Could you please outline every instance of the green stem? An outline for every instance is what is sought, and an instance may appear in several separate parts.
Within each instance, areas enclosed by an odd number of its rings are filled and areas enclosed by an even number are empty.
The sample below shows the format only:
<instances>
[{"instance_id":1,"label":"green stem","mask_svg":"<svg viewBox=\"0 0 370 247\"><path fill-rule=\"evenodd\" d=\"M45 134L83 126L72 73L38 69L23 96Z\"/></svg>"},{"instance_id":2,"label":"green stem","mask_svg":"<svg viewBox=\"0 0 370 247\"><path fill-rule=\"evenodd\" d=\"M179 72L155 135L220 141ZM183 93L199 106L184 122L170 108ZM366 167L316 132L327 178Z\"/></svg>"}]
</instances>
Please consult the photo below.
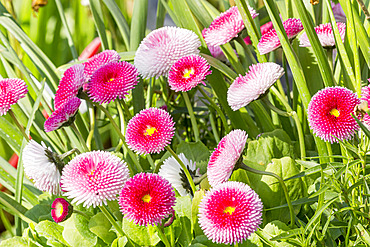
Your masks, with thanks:
<instances>
[{"instance_id":1,"label":"green stem","mask_svg":"<svg viewBox=\"0 0 370 247\"><path fill-rule=\"evenodd\" d=\"M278 114L285 117L289 117L292 116L291 111L290 113L283 111L279 109L275 106L271 104L271 103L267 97L267 95L263 97L262 100L269 108Z\"/></svg>"},{"instance_id":2,"label":"green stem","mask_svg":"<svg viewBox=\"0 0 370 247\"><path fill-rule=\"evenodd\" d=\"M86 143L87 146L90 151L91 149L92 144L92 139L94 135L95 129L95 114L94 109L89 103L89 108L90 124L90 131L87 138Z\"/></svg>"},{"instance_id":3,"label":"green stem","mask_svg":"<svg viewBox=\"0 0 370 247\"><path fill-rule=\"evenodd\" d=\"M162 240L166 247L171 247L171 246L168 240L163 231L164 229L161 227L157 225L157 227L158 231L157 231L161 240Z\"/></svg>"},{"instance_id":4,"label":"green stem","mask_svg":"<svg viewBox=\"0 0 370 247\"><path fill-rule=\"evenodd\" d=\"M146 157L152 169L155 169L155 165L153 160L150 154L147 154Z\"/></svg>"},{"instance_id":5,"label":"green stem","mask_svg":"<svg viewBox=\"0 0 370 247\"><path fill-rule=\"evenodd\" d=\"M80 141L81 142L85 152L86 152L90 151L86 144L85 140L84 139L79 131L76 126L74 122L69 126L74 130L74 131L76 135L77 135Z\"/></svg>"},{"instance_id":6,"label":"green stem","mask_svg":"<svg viewBox=\"0 0 370 247\"><path fill-rule=\"evenodd\" d=\"M16 125L17 125L18 128L27 141L29 140L29 136L27 136L26 132L25 134L25 129L23 127L18 121L14 113L10 108L8 112L11 117Z\"/></svg>"},{"instance_id":7,"label":"green stem","mask_svg":"<svg viewBox=\"0 0 370 247\"><path fill-rule=\"evenodd\" d=\"M165 147L167 151L171 153L171 154L177 161L181 166L184 171L189 183L193 193L194 196L196 191L196 190L194 182L190 174L188 169L187 168L178 156L171 148L168 144L166 147Z\"/></svg>"},{"instance_id":8,"label":"green stem","mask_svg":"<svg viewBox=\"0 0 370 247\"><path fill-rule=\"evenodd\" d=\"M131 114L127 105L124 100L119 100L119 101L122 105L128 118L131 119L132 118L132 114Z\"/></svg>"},{"instance_id":9,"label":"green stem","mask_svg":"<svg viewBox=\"0 0 370 247\"><path fill-rule=\"evenodd\" d=\"M183 97L190 116L191 121L194 133L195 141L198 142L200 140L199 135L199 131L195 117L191 103L189 98L187 92L182 92Z\"/></svg>"},{"instance_id":10,"label":"green stem","mask_svg":"<svg viewBox=\"0 0 370 247\"><path fill-rule=\"evenodd\" d=\"M328 154L330 157L329 156L330 162L334 162L334 160L332 150L331 144L328 142L326 142L327 150L328 150Z\"/></svg>"},{"instance_id":11,"label":"green stem","mask_svg":"<svg viewBox=\"0 0 370 247\"><path fill-rule=\"evenodd\" d=\"M154 92L154 88L155 80L154 78L151 78L148 84L147 94L146 101L146 108L150 108L152 105L152 101ZM158 5L161 5L159 2Z\"/></svg>"},{"instance_id":12,"label":"green stem","mask_svg":"<svg viewBox=\"0 0 370 247\"><path fill-rule=\"evenodd\" d=\"M331 70L333 74L333 65L334 67L333 62L333 49L326 49L326 53L330 69L331 69Z\"/></svg>"},{"instance_id":13,"label":"green stem","mask_svg":"<svg viewBox=\"0 0 370 247\"><path fill-rule=\"evenodd\" d=\"M207 178L207 173L204 174L200 177L194 179L194 184L200 184L203 179Z\"/></svg>"},{"instance_id":14,"label":"green stem","mask_svg":"<svg viewBox=\"0 0 370 247\"><path fill-rule=\"evenodd\" d=\"M217 128L215 122L214 117L212 111L210 111L209 116L210 121L213 134L216 142L218 143L220 140L220 139Z\"/></svg>"},{"instance_id":15,"label":"green stem","mask_svg":"<svg viewBox=\"0 0 370 247\"><path fill-rule=\"evenodd\" d=\"M254 56L247 45L241 37L242 36L238 36L236 39L239 44L241 44L241 45L245 51L245 52L248 56L250 61L254 64L258 63L257 62Z\"/></svg>"},{"instance_id":16,"label":"green stem","mask_svg":"<svg viewBox=\"0 0 370 247\"><path fill-rule=\"evenodd\" d=\"M98 206L99 208L109 221L119 234L121 236L125 236L125 235L122 229L117 223L109 211L103 206Z\"/></svg>"}]
</instances>

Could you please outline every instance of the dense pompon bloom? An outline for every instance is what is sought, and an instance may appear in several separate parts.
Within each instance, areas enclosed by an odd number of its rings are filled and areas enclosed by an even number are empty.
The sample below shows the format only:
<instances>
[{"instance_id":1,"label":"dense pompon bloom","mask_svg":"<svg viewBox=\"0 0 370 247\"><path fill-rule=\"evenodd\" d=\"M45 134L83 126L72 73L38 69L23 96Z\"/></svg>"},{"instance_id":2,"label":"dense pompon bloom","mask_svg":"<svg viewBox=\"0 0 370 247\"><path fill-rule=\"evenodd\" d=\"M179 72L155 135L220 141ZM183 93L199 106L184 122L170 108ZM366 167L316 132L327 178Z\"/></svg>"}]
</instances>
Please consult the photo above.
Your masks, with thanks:
<instances>
[{"instance_id":1,"label":"dense pompon bloom","mask_svg":"<svg viewBox=\"0 0 370 247\"><path fill-rule=\"evenodd\" d=\"M258 227L262 222L262 213L263 205L258 195L246 184L240 182L230 181L218 185L206 193L199 206L199 224L206 236L211 240L216 243L231 244L240 243L248 238L252 233L256 231Z\"/></svg>"},{"instance_id":2,"label":"dense pompon bloom","mask_svg":"<svg viewBox=\"0 0 370 247\"><path fill-rule=\"evenodd\" d=\"M72 66L65 71L57 89L54 102L54 109L56 110L63 106L66 103L72 98L77 96L79 89L82 88L83 84L85 83L86 79L84 72L84 65L82 64L77 64Z\"/></svg>"},{"instance_id":3,"label":"dense pompon bloom","mask_svg":"<svg viewBox=\"0 0 370 247\"><path fill-rule=\"evenodd\" d=\"M69 126L74 120L74 116L75 116L78 110L81 103L80 99L76 97L71 97L68 102L64 104L54 111L50 117L45 121L44 126L44 130L47 132L53 131L65 126Z\"/></svg>"},{"instance_id":4,"label":"dense pompon bloom","mask_svg":"<svg viewBox=\"0 0 370 247\"><path fill-rule=\"evenodd\" d=\"M200 56L196 55L186 56L181 58L176 62L172 66L170 72L169 70L168 82L172 90L176 91L176 92L180 91L185 92L190 90L197 86L198 84L202 83L205 85L204 81L207 75L211 74L210 67L206 59Z\"/></svg>"},{"instance_id":5,"label":"dense pompon bloom","mask_svg":"<svg viewBox=\"0 0 370 247\"><path fill-rule=\"evenodd\" d=\"M350 139L359 129L358 125L351 115L356 105L360 103L360 101L352 91L346 88L336 86L338 87L327 87L317 92L312 98L308 106L308 119L310 127L316 135L322 139L322 140L331 142L331 143Z\"/></svg>"},{"instance_id":6,"label":"dense pompon bloom","mask_svg":"<svg viewBox=\"0 0 370 247\"><path fill-rule=\"evenodd\" d=\"M319 26L315 27L315 31L317 34L320 42L323 47L333 48L335 45L334 33L332 29L332 27L330 23L325 23L327 24L320 24ZM311 45L310 43L306 32L304 32L299 38L301 47L310 47ZM346 24L344 23L337 23L337 24L342 41L343 43L344 41L346 28Z\"/></svg>"},{"instance_id":7,"label":"dense pompon bloom","mask_svg":"<svg viewBox=\"0 0 370 247\"><path fill-rule=\"evenodd\" d=\"M197 35L193 31L181 28L167 26L155 30L148 34L142 41L136 52L134 60L134 65L138 70L142 77L146 78L163 76L167 76L172 65L181 57L199 53L198 47L200 47L201 43Z\"/></svg>"},{"instance_id":8,"label":"dense pompon bloom","mask_svg":"<svg viewBox=\"0 0 370 247\"><path fill-rule=\"evenodd\" d=\"M369 104L367 105L370 106L370 86L366 86L361 89L361 101L365 101ZM366 112L363 116L363 120L366 125L369 126L370 126L370 117ZM370 82L370 79L367 80Z\"/></svg>"},{"instance_id":9,"label":"dense pompon bloom","mask_svg":"<svg viewBox=\"0 0 370 247\"><path fill-rule=\"evenodd\" d=\"M214 152L212 153L208 164L207 171L208 181L211 186L216 186L216 185L227 181L230 177L234 168L240 157L245 147L248 136L245 131L238 129L232 131L224 137L222 138Z\"/></svg>"},{"instance_id":10,"label":"dense pompon bloom","mask_svg":"<svg viewBox=\"0 0 370 247\"><path fill-rule=\"evenodd\" d=\"M4 115L8 111L10 110L11 106L12 105L18 102L18 100L24 97L28 91L26 83L22 80L20 79L6 78L8 79L4 79L0 80L0 116Z\"/></svg>"},{"instance_id":11,"label":"dense pompon bloom","mask_svg":"<svg viewBox=\"0 0 370 247\"><path fill-rule=\"evenodd\" d=\"M266 54L280 47L281 43L278 37L275 29L273 29L263 35L262 36L257 46L258 49L261 55ZM288 39L292 39L298 35L303 29L303 26L300 19L291 18L283 22L283 26L287 35Z\"/></svg>"},{"instance_id":12,"label":"dense pompon bloom","mask_svg":"<svg viewBox=\"0 0 370 247\"><path fill-rule=\"evenodd\" d=\"M273 29L273 25L271 21L270 21L266 23L260 27L261 35L263 35ZM251 40L249 36L248 35L245 39L244 37L244 41L247 45L251 45L252 44Z\"/></svg>"},{"instance_id":13,"label":"dense pompon bloom","mask_svg":"<svg viewBox=\"0 0 370 247\"><path fill-rule=\"evenodd\" d=\"M204 38L207 45L213 46L217 46L225 44L232 40L233 38L238 36L239 32L243 30L245 26L241 15L237 7L235 6L222 13L214 20L204 33ZM249 5L248 8L253 19L258 16L258 13L252 8Z\"/></svg>"},{"instance_id":14,"label":"dense pompon bloom","mask_svg":"<svg viewBox=\"0 0 370 247\"><path fill-rule=\"evenodd\" d=\"M268 89L284 74L284 69L280 65L270 62L265 63L260 63L251 65L247 74L244 76L239 75L228 89L227 96L228 103L233 110L235 111L247 105L254 100L258 99L261 95L265 94Z\"/></svg>"},{"instance_id":15,"label":"dense pompon bloom","mask_svg":"<svg viewBox=\"0 0 370 247\"><path fill-rule=\"evenodd\" d=\"M38 144L35 140L30 140L23 150L22 159L24 167L24 172L29 178L33 180L35 187L42 191L48 192L55 195L59 194L60 190L60 184L61 175L59 170L57 166L61 161L56 154L51 151L50 148L46 148L44 144L42 145Z\"/></svg>"},{"instance_id":16,"label":"dense pompon bloom","mask_svg":"<svg viewBox=\"0 0 370 247\"><path fill-rule=\"evenodd\" d=\"M51 215L53 219L57 224L66 220L72 215L73 211L73 206L67 201L63 198L56 198L53 202L51 206Z\"/></svg>"},{"instance_id":17,"label":"dense pompon bloom","mask_svg":"<svg viewBox=\"0 0 370 247\"><path fill-rule=\"evenodd\" d=\"M164 161L160 169L158 174L164 178L168 180L181 196L185 196L191 193L191 188L187 179L184 171L181 166L173 156L171 156ZM196 167L196 163L191 160L188 160L182 152L178 156L188 170L192 178L200 176L200 175Z\"/></svg>"},{"instance_id":18,"label":"dense pompon bloom","mask_svg":"<svg viewBox=\"0 0 370 247\"><path fill-rule=\"evenodd\" d=\"M72 203L83 204L84 208L91 206L95 207L99 205L106 204L106 200L115 200L121 189L129 177L129 171L125 162L118 157L108 152L102 151L93 151L78 155L65 166L62 173L61 182L61 186L65 196L69 198L73 198Z\"/></svg>"},{"instance_id":19,"label":"dense pompon bloom","mask_svg":"<svg viewBox=\"0 0 370 247\"><path fill-rule=\"evenodd\" d=\"M139 154L160 153L169 144L173 137L175 128L174 127L175 124L170 114L166 111L161 109L155 108L149 108L141 111L132 118L128 123L126 130L126 142L130 148Z\"/></svg>"},{"instance_id":20,"label":"dense pompon bloom","mask_svg":"<svg viewBox=\"0 0 370 247\"><path fill-rule=\"evenodd\" d=\"M92 57L87 61L82 64L86 67L84 67L84 71L86 76L86 80L89 81L94 71L103 65L113 62L118 62L121 58L119 54L116 51L112 50L106 50Z\"/></svg>"},{"instance_id":21,"label":"dense pompon bloom","mask_svg":"<svg viewBox=\"0 0 370 247\"><path fill-rule=\"evenodd\" d=\"M122 214L130 220L139 225L153 225L161 223L163 219L167 218L170 214L174 213L173 208L175 204L175 193L168 181L157 174L149 173L140 173L137 174L126 182L119 196L119 203Z\"/></svg>"},{"instance_id":22,"label":"dense pompon bloom","mask_svg":"<svg viewBox=\"0 0 370 247\"><path fill-rule=\"evenodd\" d=\"M95 71L92 76L87 86L87 92L92 101L101 103L109 103L117 98L122 99L127 95L129 90L133 89L138 82L138 73L136 68L131 64L127 62L124 61L120 62L113 62L102 66Z\"/></svg>"}]
</instances>

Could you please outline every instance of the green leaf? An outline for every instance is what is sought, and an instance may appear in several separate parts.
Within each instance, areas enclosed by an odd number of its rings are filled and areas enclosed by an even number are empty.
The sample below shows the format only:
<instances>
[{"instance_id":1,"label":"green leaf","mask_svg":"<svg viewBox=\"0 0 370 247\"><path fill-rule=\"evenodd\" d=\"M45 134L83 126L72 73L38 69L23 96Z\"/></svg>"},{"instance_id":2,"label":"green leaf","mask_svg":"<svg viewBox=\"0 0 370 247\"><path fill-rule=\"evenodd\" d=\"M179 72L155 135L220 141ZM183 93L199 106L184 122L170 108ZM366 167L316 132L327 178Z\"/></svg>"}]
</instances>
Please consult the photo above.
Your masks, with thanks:
<instances>
[{"instance_id":1,"label":"green leaf","mask_svg":"<svg viewBox=\"0 0 370 247\"><path fill-rule=\"evenodd\" d=\"M189 142L181 141L179 145L177 147L176 152L177 154L184 153L185 157L188 159L198 163L199 162L206 161L209 159L210 155L208 148L201 141L195 142Z\"/></svg>"},{"instance_id":2,"label":"green leaf","mask_svg":"<svg viewBox=\"0 0 370 247\"><path fill-rule=\"evenodd\" d=\"M15 127L15 125L11 123L3 116L1 116L0 119L0 137L4 139L7 143L13 150L13 151L19 155L19 151L21 147L23 137L19 130Z\"/></svg>"},{"instance_id":3,"label":"green leaf","mask_svg":"<svg viewBox=\"0 0 370 247\"><path fill-rule=\"evenodd\" d=\"M262 232L265 237L270 240L275 237L282 234L287 232L291 230L290 229L287 225L280 221L278 221L276 220L269 223L265 226ZM285 242L275 241L270 241L277 246L287 247L294 246L294 245Z\"/></svg>"},{"instance_id":4,"label":"green leaf","mask_svg":"<svg viewBox=\"0 0 370 247\"><path fill-rule=\"evenodd\" d=\"M42 221L40 220L42 219L49 218L50 220L51 216L51 205L49 204L37 204L26 212L25 215L26 216L36 222Z\"/></svg>"},{"instance_id":5,"label":"green leaf","mask_svg":"<svg viewBox=\"0 0 370 247\"><path fill-rule=\"evenodd\" d=\"M64 228L63 233L63 237L68 244L72 246L94 246L97 242L97 238L94 234L89 231L88 227L88 223L86 219L82 222L81 223L81 219L78 218L76 214L73 214L67 221L63 222ZM96 237L91 237L93 235ZM84 216L79 216L82 217Z\"/></svg>"},{"instance_id":6,"label":"green leaf","mask_svg":"<svg viewBox=\"0 0 370 247\"><path fill-rule=\"evenodd\" d=\"M122 224L122 228L127 237L128 237L134 242L140 246L154 246L160 242L160 239L158 235L156 227L149 225L147 227L143 226L140 226L129 220L125 218L123 218Z\"/></svg>"},{"instance_id":7,"label":"green leaf","mask_svg":"<svg viewBox=\"0 0 370 247\"><path fill-rule=\"evenodd\" d=\"M64 227L56 223L50 221L44 220L46 221L42 221L36 225L35 229L36 231L40 237L45 237L47 240L46 244L53 246L57 243L61 244L62 245L68 245L68 244L64 239L62 235ZM50 243L54 242L54 244L53 245Z\"/></svg>"},{"instance_id":8,"label":"green leaf","mask_svg":"<svg viewBox=\"0 0 370 247\"><path fill-rule=\"evenodd\" d=\"M106 33L101 5L99 0L89 0L90 6L90 7L96 28L101 41L103 51L109 48Z\"/></svg>"},{"instance_id":9,"label":"green leaf","mask_svg":"<svg viewBox=\"0 0 370 247\"><path fill-rule=\"evenodd\" d=\"M99 213L92 217L89 222L88 226L89 230L95 234L108 244L110 243L117 237L115 233L110 231L110 230L112 226L108 219L106 217L102 212L99 212Z\"/></svg>"},{"instance_id":10,"label":"green leaf","mask_svg":"<svg viewBox=\"0 0 370 247\"><path fill-rule=\"evenodd\" d=\"M202 234L202 231L198 223L198 219L199 205L203 197L204 197L205 192L203 189L196 192L192 201L192 218L191 218L194 231L196 236Z\"/></svg>"},{"instance_id":11,"label":"green leaf","mask_svg":"<svg viewBox=\"0 0 370 247\"><path fill-rule=\"evenodd\" d=\"M29 242L22 237L16 236L14 237L9 239L3 240L1 241L0 246L3 247L13 247L17 246L18 247L22 247L22 246L26 247L31 246L27 243ZM33 246L35 245L30 245Z\"/></svg>"},{"instance_id":12,"label":"green leaf","mask_svg":"<svg viewBox=\"0 0 370 247\"><path fill-rule=\"evenodd\" d=\"M115 239L112 243L111 247L122 247L126 246L126 245L128 241L127 237L121 237L116 239Z\"/></svg>"},{"instance_id":13,"label":"green leaf","mask_svg":"<svg viewBox=\"0 0 370 247\"><path fill-rule=\"evenodd\" d=\"M225 75L231 80L234 80L238 75L230 68L224 63L217 59L209 55L202 53L200 55L205 58L210 65L218 70Z\"/></svg>"}]
</instances>

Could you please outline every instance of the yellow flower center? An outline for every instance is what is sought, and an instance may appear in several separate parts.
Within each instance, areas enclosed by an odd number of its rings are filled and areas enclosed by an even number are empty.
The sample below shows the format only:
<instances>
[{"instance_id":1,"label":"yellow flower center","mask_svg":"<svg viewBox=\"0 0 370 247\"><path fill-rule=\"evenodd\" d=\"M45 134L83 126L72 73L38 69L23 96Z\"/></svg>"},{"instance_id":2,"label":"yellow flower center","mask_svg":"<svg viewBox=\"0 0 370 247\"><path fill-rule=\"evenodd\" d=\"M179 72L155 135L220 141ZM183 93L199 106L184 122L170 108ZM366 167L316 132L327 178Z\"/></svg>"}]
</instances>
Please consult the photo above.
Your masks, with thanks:
<instances>
[{"instance_id":1,"label":"yellow flower center","mask_svg":"<svg viewBox=\"0 0 370 247\"><path fill-rule=\"evenodd\" d=\"M63 205L61 203L57 203L55 210L56 211L56 215L57 217L61 217L63 213L64 209L63 210Z\"/></svg>"},{"instance_id":2,"label":"yellow flower center","mask_svg":"<svg viewBox=\"0 0 370 247\"><path fill-rule=\"evenodd\" d=\"M235 210L237 208L229 206L224 209L224 213L226 213L230 215L232 215L232 214Z\"/></svg>"},{"instance_id":3,"label":"yellow flower center","mask_svg":"<svg viewBox=\"0 0 370 247\"><path fill-rule=\"evenodd\" d=\"M189 71L189 69L185 69L184 72L184 73L183 77L186 78L190 78L190 76L194 74L194 70L192 67Z\"/></svg>"},{"instance_id":4,"label":"yellow flower center","mask_svg":"<svg viewBox=\"0 0 370 247\"><path fill-rule=\"evenodd\" d=\"M336 117L339 117L340 113L336 108L335 108L331 110L330 113L332 115Z\"/></svg>"},{"instance_id":5,"label":"yellow flower center","mask_svg":"<svg viewBox=\"0 0 370 247\"><path fill-rule=\"evenodd\" d=\"M151 196L149 195L145 195L142 197L142 201L146 203L149 203L151 200Z\"/></svg>"},{"instance_id":6,"label":"yellow flower center","mask_svg":"<svg viewBox=\"0 0 370 247\"><path fill-rule=\"evenodd\" d=\"M157 133L157 129L156 128L151 126L147 126L147 128L144 132L144 135L147 136L147 135L152 136L156 131Z\"/></svg>"},{"instance_id":7,"label":"yellow flower center","mask_svg":"<svg viewBox=\"0 0 370 247\"><path fill-rule=\"evenodd\" d=\"M107 81L110 82L111 82L116 78L112 78Z\"/></svg>"}]
</instances>

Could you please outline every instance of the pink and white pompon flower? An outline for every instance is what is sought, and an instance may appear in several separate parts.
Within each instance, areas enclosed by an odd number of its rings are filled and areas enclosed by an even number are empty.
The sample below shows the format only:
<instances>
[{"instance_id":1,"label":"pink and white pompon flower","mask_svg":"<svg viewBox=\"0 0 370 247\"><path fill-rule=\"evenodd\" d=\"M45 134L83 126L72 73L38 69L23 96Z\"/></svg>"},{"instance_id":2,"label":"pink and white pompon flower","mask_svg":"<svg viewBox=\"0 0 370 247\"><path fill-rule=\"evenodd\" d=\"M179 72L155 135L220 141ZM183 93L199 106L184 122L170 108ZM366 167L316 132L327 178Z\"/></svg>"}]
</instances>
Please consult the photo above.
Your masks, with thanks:
<instances>
[{"instance_id":1,"label":"pink and white pompon flower","mask_svg":"<svg viewBox=\"0 0 370 247\"><path fill-rule=\"evenodd\" d=\"M369 104L367 105L370 106L370 86L366 86L361 89L361 101L365 101ZM370 126L370 117L366 112L363 116L363 122L368 126ZM370 78L368 80L370 83Z\"/></svg>"},{"instance_id":2,"label":"pink and white pompon flower","mask_svg":"<svg viewBox=\"0 0 370 247\"><path fill-rule=\"evenodd\" d=\"M222 138L214 152L212 153L208 164L207 171L207 175L209 183L213 187L219 184L227 181L230 177L233 171L235 166L240 158L245 147L248 136L245 131L238 129L232 131L224 137Z\"/></svg>"},{"instance_id":3,"label":"pink and white pompon flower","mask_svg":"<svg viewBox=\"0 0 370 247\"><path fill-rule=\"evenodd\" d=\"M334 33L332 27L330 23L325 23L327 24L320 24L319 26L315 27L315 31L321 44L324 48L334 48L335 46L335 42ZM301 47L310 47L311 45L307 35L305 31L299 38ZM344 23L336 23L338 28L343 43L344 41L346 29L346 24Z\"/></svg>"},{"instance_id":4,"label":"pink and white pompon flower","mask_svg":"<svg viewBox=\"0 0 370 247\"><path fill-rule=\"evenodd\" d=\"M273 25L271 21L268 22L264 24L260 27L261 35L263 35L273 29ZM252 44L251 40L249 36L248 35L245 39L244 37L244 41L247 45L251 45Z\"/></svg>"},{"instance_id":5,"label":"pink and white pompon flower","mask_svg":"<svg viewBox=\"0 0 370 247\"><path fill-rule=\"evenodd\" d=\"M175 124L171 116L167 111L157 108L149 108L141 111L137 114L128 122L126 130L126 142L129 148L133 150L139 154L143 154L160 153L171 141L173 137L175 128L174 127Z\"/></svg>"},{"instance_id":6,"label":"pink and white pompon flower","mask_svg":"<svg viewBox=\"0 0 370 247\"><path fill-rule=\"evenodd\" d=\"M317 92L312 98L308 106L308 119L310 127L315 135L319 137L324 141L335 142L351 139L355 133L359 130L359 126L351 114L354 110L355 106L359 104L360 102L355 93L346 88L337 86L338 87L327 87Z\"/></svg>"},{"instance_id":7,"label":"pink and white pompon flower","mask_svg":"<svg viewBox=\"0 0 370 247\"><path fill-rule=\"evenodd\" d=\"M209 27L208 27L204 33L204 38L207 45L214 46L219 46L230 42L233 38L237 37L240 32L245 28L244 23L241 15L237 7L233 6L226 11L222 13L217 17L213 21ZM253 19L258 16L258 13L252 8L249 5L248 8Z\"/></svg>"},{"instance_id":8,"label":"pink and white pompon flower","mask_svg":"<svg viewBox=\"0 0 370 247\"><path fill-rule=\"evenodd\" d=\"M244 76L239 75L234 81L229 88L227 94L227 101L231 108L235 111L247 105L251 102L259 98L260 96L265 94L268 90L284 73L284 69L279 65L271 62L261 63L251 65L247 74Z\"/></svg>"},{"instance_id":9,"label":"pink and white pompon flower","mask_svg":"<svg viewBox=\"0 0 370 247\"><path fill-rule=\"evenodd\" d=\"M51 205L51 215L53 219L57 224L66 220L72 215L73 211L73 206L67 201L63 198L56 198Z\"/></svg>"},{"instance_id":10,"label":"pink and white pompon flower","mask_svg":"<svg viewBox=\"0 0 370 247\"><path fill-rule=\"evenodd\" d=\"M76 97L79 91L82 87L86 80L86 77L84 71L84 65L82 64L77 64L72 66L65 71L57 89L54 102L54 109L57 110L70 100L71 98Z\"/></svg>"},{"instance_id":11,"label":"pink and white pompon flower","mask_svg":"<svg viewBox=\"0 0 370 247\"><path fill-rule=\"evenodd\" d=\"M86 80L88 81L90 80L92 75L95 71L96 70L103 65L113 62L118 62L121 58L119 54L116 51L112 50L106 50L102 52L96 55L95 55L85 62L82 64L86 67L84 67L84 71L86 76Z\"/></svg>"},{"instance_id":12,"label":"pink and white pompon flower","mask_svg":"<svg viewBox=\"0 0 370 247\"><path fill-rule=\"evenodd\" d=\"M176 91L176 92L180 91L185 92L190 90L197 86L198 84L202 83L205 85L204 81L207 75L211 74L210 66L205 58L197 55L186 56L181 58L176 62L172 66L170 72L169 70L168 82L172 90Z\"/></svg>"},{"instance_id":13,"label":"pink and white pompon flower","mask_svg":"<svg viewBox=\"0 0 370 247\"><path fill-rule=\"evenodd\" d=\"M198 36L193 31L177 27L166 26L155 30L148 34L142 41L136 52L134 60L134 64L143 78L157 77L162 76L167 76L170 69L173 64L182 57L194 54L199 54L198 46L199 48L201 44Z\"/></svg>"},{"instance_id":14,"label":"pink and white pompon flower","mask_svg":"<svg viewBox=\"0 0 370 247\"><path fill-rule=\"evenodd\" d=\"M247 185L243 183L234 181L230 181L218 185L206 193L199 206L199 223L205 235L213 242L223 244L230 244L241 243L249 237L254 232L258 229L258 227L262 222L262 213L263 205L258 195Z\"/></svg>"},{"instance_id":15,"label":"pink and white pompon flower","mask_svg":"<svg viewBox=\"0 0 370 247\"><path fill-rule=\"evenodd\" d=\"M261 55L266 54L272 51L273 51L281 46L281 43L277 35L277 33L275 29L273 29L263 35L262 36L257 46L258 50L259 51ZM289 40L293 39L295 37L303 30L303 26L301 20L293 18L291 18L283 22L283 26Z\"/></svg>"},{"instance_id":16,"label":"pink and white pompon flower","mask_svg":"<svg viewBox=\"0 0 370 247\"><path fill-rule=\"evenodd\" d=\"M66 103L62 105L52 113L52 115L45 121L44 125L44 129L46 132L50 132L58 129L62 127L68 126L73 123L74 119L75 116L78 110L81 103L80 99L76 97L71 97Z\"/></svg>"},{"instance_id":17,"label":"pink and white pompon flower","mask_svg":"<svg viewBox=\"0 0 370 247\"><path fill-rule=\"evenodd\" d=\"M118 157L108 152L102 151L93 151L81 154L72 159L63 169L61 180L61 186L65 196L72 200L72 203L81 204L82 202L84 207L97 206L101 206L103 203L106 204L107 200L116 200L120 191L129 177L129 171L125 162Z\"/></svg>"},{"instance_id":18,"label":"pink and white pompon flower","mask_svg":"<svg viewBox=\"0 0 370 247\"><path fill-rule=\"evenodd\" d=\"M11 105L16 104L20 98L24 98L28 91L26 83L23 80L14 78L6 78L8 79L4 79L0 80L0 116L4 115L5 114L11 109Z\"/></svg>"},{"instance_id":19,"label":"pink and white pompon flower","mask_svg":"<svg viewBox=\"0 0 370 247\"><path fill-rule=\"evenodd\" d=\"M168 217L169 215L174 213L173 207L175 204L175 193L169 182L158 174L150 173L139 173L127 181L120 193L119 199L119 203L122 214L127 218L137 224L146 226L160 224L162 220Z\"/></svg>"},{"instance_id":20,"label":"pink and white pompon flower","mask_svg":"<svg viewBox=\"0 0 370 247\"><path fill-rule=\"evenodd\" d=\"M92 101L97 102L101 104L105 103L109 103L117 98L122 99L129 93L129 90L133 89L138 82L138 72L136 68L131 64L125 61L119 62L114 62L106 64L97 69L93 74L87 86L87 92Z\"/></svg>"}]
</instances>

